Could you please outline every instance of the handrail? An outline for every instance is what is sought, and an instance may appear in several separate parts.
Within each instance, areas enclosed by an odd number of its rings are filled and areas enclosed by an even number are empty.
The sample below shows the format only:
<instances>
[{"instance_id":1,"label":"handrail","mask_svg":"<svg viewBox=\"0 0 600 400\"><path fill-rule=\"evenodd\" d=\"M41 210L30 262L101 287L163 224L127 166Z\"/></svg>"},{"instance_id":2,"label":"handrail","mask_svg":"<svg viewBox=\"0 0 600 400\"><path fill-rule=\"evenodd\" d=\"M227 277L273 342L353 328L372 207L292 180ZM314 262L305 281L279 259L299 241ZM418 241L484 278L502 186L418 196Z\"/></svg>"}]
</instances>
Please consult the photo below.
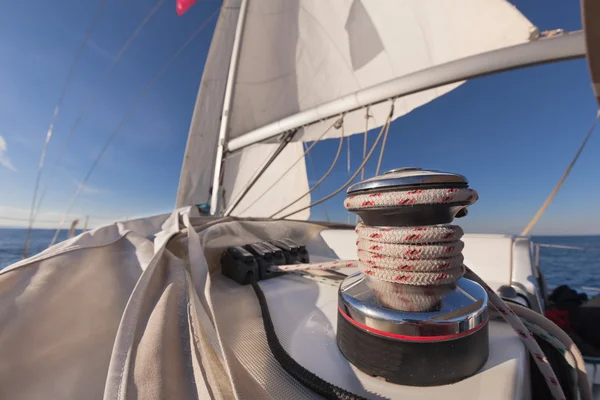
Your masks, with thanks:
<instances>
[{"instance_id":1,"label":"handrail","mask_svg":"<svg viewBox=\"0 0 600 400\"><path fill-rule=\"evenodd\" d=\"M600 248L590 247L571 246L565 245L558 245L546 243L535 243L534 241L534 245L542 247L551 248L567 249L576 250L586 251L589 250L596 250L600 251Z\"/></svg>"},{"instance_id":2,"label":"handrail","mask_svg":"<svg viewBox=\"0 0 600 400\"><path fill-rule=\"evenodd\" d=\"M552 244L546 243L537 243L534 241L532 241L535 251L534 258L534 265L536 269L540 269L540 248L544 247L547 248L554 248L570 250L585 251L591 250L592 251L600 251L600 248L595 248L575 246L561 245Z\"/></svg>"}]
</instances>

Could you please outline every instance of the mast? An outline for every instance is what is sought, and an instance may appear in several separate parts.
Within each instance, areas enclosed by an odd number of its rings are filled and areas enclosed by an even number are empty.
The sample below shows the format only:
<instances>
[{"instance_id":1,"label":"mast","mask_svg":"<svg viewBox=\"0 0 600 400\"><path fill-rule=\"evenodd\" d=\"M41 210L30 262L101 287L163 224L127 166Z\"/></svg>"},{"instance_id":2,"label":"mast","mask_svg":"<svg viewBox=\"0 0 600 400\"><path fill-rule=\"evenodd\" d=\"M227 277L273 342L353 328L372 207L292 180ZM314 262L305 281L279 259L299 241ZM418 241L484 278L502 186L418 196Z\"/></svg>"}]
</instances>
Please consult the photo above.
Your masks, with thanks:
<instances>
[{"instance_id":1,"label":"mast","mask_svg":"<svg viewBox=\"0 0 600 400\"><path fill-rule=\"evenodd\" d=\"M559 61L585 57L586 49L583 32L576 32L552 38L544 39L487 52L449 62L384 82L361 90L277 121L232 139L227 146L228 151L235 151L264 140L272 138L282 133L348 112L383 102L391 99L456 82L518 68Z\"/></svg>"},{"instance_id":2,"label":"mast","mask_svg":"<svg viewBox=\"0 0 600 400\"><path fill-rule=\"evenodd\" d=\"M210 208L210 214L214 215L219 212L219 204L221 188L220 184L223 162L223 155L226 144L229 119L229 113L232 102L232 97L240 50L248 0L241 0L241 4L235 34L232 54L229 67L224 97L221 121L219 131L215 161L215 167L213 179Z\"/></svg>"}]
</instances>

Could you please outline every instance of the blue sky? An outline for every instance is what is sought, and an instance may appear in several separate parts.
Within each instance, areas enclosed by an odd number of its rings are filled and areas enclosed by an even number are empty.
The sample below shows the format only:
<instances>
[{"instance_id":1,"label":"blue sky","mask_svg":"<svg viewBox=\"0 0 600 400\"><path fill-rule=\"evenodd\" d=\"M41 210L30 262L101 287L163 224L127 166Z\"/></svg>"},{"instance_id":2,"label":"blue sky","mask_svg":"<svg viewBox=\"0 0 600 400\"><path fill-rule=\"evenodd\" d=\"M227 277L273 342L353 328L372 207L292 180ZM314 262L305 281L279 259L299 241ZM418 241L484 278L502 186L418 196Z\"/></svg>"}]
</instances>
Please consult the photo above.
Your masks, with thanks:
<instances>
[{"instance_id":1,"label":"blue sky","mask_svg":"<svg viewBox=\"0 0 600 400\"><path fill-rule=\"evenodd\" d=\"M518 233L534 214L565 169L595 117L596 108L584 59L477 79L396 121L392 126L383 164L384 170L407 165L454 171L464 174L480 193L480 200L462 222L469 231ZM92 95L94 99L52 181L42 181L50 186L39 220L59 220L103 143L143 87L198 26L220 6L220 1L201 0L183 17L176 16L174 0L167 0L145 27L106 81L99 85L99 79L127 37L156 4L154 0L109 1L108 6L80 62L68 92L50 144L46 171L50 170L83 103ZM0 16L0 204L0 217L27 218L43 141L66 74L98 4L98 0L82 2L33 0L6 3ZM92 226L127 217L149 215L173 209L185 145L196 94L216 17L166 72L119 133L103 157L71 216L90 215ZM567 182L533 233L543 234L600 234L600 136L593 136ZM540 30L558 28L572 30L581 29L579 2L549 1L519 0L513 2ZM324 142L313 151L314 171L308 165L309 177L314 182L325 172L337 144ZM314 219L348 220L340 195L313 210ZM320 189L321 195L330 192L347 179L346 163L343 159L334 173ZM351 138L351 165L356 168L362 153L362 136ZM0 225L20 226L22 221L0 220ZM376 160L368 165L367 176L374 172ZM51 221L37 226L54 226Z\"/></svg>"}]
</instances>

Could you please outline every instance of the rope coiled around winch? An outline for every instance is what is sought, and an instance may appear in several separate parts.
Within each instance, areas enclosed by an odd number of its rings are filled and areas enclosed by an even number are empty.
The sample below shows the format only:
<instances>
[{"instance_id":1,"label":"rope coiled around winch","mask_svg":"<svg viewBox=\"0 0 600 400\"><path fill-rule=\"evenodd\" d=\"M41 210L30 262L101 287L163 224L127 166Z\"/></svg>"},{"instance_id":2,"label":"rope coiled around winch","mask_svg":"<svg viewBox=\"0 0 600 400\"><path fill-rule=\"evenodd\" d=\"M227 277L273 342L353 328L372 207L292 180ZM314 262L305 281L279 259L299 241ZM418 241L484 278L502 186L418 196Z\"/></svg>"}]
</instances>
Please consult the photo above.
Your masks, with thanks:
<instances>
[{"instance_id":1,"label":"rope coiled around winch","mask_svg":"<svg viewBox=\"0 0 600 400\"><path fill-rule=\"evenodd\" d=\"M428 304L420 304L418 295L412 296L406 292L409 287L424 286L431 290L454 284L465 272L468 277L482 285L488 294L489 301L512 327L531 354L534 361L540 370L554 398L561 400L565 398L558 379L532 334L499 296L472 271L463 264L462 250L464 245L460 239L464 233L460 227L453 225L416 226L406 227L388 227L370 226L360 223L356 226L357 239L358 260L336 261L323 263L281 266L280 270L288 271L318 269L333 269L351 267L359 267L374 279L374 288L385 302L397 306L402 303L405 311L416 311L426 308ZM439 189L400 190L349 196L345 202L345 207L351 211L373 208L408 207L419 205L453 204L468 206L474 203L478 198L477 192L468 188L445 188Z\"/></svg>"},{"instance_id":2,"label":"rope coiled around winch","mask_svg":"<svg viewBox=\"0 0 600 400\"><path fill-rule=\"evenodd\" d=\"M365 273L379 280L395 283L422 286L433 286L453 283L464 274L463 257L461 253L464 246L460 239L464 233L460 227L453 225L443 226L421 227L380 228L372 227L359 223L356 230L358 236L357 245L359 264Z\"/></svg>"},{"instance_id":3,"label":"rope coiled around winch","mask_svg":"<svg viewBox=\"0 0 600 400\"><path fill-rule=\"evenodd\" d=\"M358 236L357 245L358 260L328 262L320 264L283 266L279 269L287 271L314 269L333 269L351 267L360 267L364 273L382 281L406 285L425 286L435 286L453 284L465 273L462 252L464 245L460 239L464 234L462 228L456 225L412 226L406 227L376 227L359 223L355 230ZM350 210L384 207L407 207L415 205L426 205L448 203L460 203L467 206L475 202L478 197L477 192L468 188L451 188L447 189L428 189L404 191L392 191L352 196L348 197L345 202L345 207Z\"/></svg>"}]
</instances>

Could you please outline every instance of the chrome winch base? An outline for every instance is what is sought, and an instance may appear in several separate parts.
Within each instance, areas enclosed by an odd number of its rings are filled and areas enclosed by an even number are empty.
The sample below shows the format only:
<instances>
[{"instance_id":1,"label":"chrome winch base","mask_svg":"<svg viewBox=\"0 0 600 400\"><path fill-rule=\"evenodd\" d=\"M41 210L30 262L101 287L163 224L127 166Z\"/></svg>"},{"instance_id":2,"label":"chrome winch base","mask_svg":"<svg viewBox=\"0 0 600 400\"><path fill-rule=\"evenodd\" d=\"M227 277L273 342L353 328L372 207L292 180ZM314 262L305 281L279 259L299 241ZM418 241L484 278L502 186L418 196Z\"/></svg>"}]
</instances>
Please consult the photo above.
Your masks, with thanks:
<instances>
[{"instance_id":1,"label":"chrome winch base","mask_svg":"<svg viewBox=\"0 0 600 400\"><path fill-rule=\"evenodd\" d=\"M467 179L459 174L415 168L400 168L352 185L347 192L347 209L359 215L365 225L375 229L373 238L381 238L382 233L398 228L413 227L414 234L387 238L398 243L370 242L367 252L372 251L365 259L367 274L361 272L345 279L339 288L338 309L337 344L343 355L357 368L370 375L380 377L392 383L414 386L433 386L453 383L473 375L485 364L489 354L487 292L478 284L466 278L451 279L441 270L410 271L414 268L409 262L407 271L414 275L392 275L382 278L373 270L379 270L376 259L387 257L387 264L397 261L401 265L390 269L402 271L407 267L404 260L428 261L432 255L420 256L421 252L439 245L443 246L445 237L431 237L429 242L410 242L431 226L446 224L466 215L466 209L472 202L472 196L452 197L455 192L471 193ZM387 245L399 245L408 246L401 252L397 248L386 255L379 253ZM455 254L455 247L450 246L436 257L446 259L445 254ZM421 273L420 281L410 284L408 280L415 278ZM358 196L363 196L361 202L349 202ZM417 203L416 196L423 196Z\"/></svg>"},{"instance_id":2,"label":"chrome winch base","mask_svg":"<svg viewBox=\"0 0 600 400\"><path fill-rule=\"evenodd\" d=\"M486 363L488 356L488 323L487 294L479 284L465 278L458 279L456 285L443 287L417 287L377 281L361 272L345 279L339 289L338 306L337 345L345 357L360 370L372 376L380 377L392 383L414 386L433 386L453 383L473 375Z\"/></svg>"}]
</instances>

